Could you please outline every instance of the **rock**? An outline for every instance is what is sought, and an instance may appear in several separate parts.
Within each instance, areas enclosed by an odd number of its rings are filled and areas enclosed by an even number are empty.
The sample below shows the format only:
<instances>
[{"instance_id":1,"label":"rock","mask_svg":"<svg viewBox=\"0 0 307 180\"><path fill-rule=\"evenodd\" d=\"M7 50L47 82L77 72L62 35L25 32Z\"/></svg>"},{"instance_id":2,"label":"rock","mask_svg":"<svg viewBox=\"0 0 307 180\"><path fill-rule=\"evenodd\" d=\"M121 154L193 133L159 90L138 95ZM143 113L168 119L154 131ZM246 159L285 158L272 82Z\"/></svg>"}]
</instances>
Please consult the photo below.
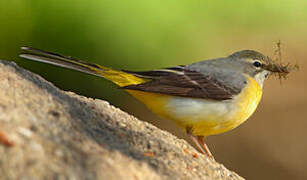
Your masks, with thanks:
<instances>
[{"instance_id":1,"label":"rock","mask_svg":"<svg viewBox=\"0 0 307 180\"><path fill-rule=\"evenodd\" d=\"M83 97L70 92L66 92L59 89L39 76L21 68L12 62L0 61L0 179L109 179L113 180L124 179L205 179L243 179L239 176L228 170L222 165L199 153L185 141L157 128L150 124L139 120L102 100Z\"/></svg>"}]
</instances>

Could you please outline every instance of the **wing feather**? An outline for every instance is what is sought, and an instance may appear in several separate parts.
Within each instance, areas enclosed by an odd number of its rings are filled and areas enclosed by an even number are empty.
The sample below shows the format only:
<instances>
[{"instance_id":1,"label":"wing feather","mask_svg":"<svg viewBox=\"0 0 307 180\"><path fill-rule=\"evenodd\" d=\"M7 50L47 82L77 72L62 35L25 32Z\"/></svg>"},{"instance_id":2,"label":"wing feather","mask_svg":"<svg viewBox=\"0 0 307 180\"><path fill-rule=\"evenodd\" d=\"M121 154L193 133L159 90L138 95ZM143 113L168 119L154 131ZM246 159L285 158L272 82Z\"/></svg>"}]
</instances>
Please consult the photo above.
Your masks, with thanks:
<instances>
[{"instance_id":1,"label":"wing feather","mask_svg":"<svg viewBox=\"0 0 307 180\"><path fill-rule=\"evenodd\" d=\"M122 87L122 88L149 92L165 94L187 97L198 98L202 98L218 100L223 100L232 99L236 95L240 93L241 89L230 87L226 86L213 77L206 75L202 73L185 69L182 65L180 68L169 68L165 71L161 70L137 72L127 71L137 76L147 77L153 79L147 82L135 85L131 85Z\"/></svg>"}]
</instances>

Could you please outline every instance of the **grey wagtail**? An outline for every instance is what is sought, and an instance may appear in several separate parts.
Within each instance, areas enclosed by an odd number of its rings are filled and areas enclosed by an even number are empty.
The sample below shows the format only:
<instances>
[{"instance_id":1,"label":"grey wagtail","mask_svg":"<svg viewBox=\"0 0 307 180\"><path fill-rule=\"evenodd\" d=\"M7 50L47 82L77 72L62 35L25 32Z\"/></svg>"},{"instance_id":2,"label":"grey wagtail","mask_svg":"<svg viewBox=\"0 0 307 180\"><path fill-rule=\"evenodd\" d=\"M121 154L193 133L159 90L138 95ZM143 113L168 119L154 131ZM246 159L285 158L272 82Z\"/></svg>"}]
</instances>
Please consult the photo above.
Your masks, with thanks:
<instances>
[{"instance_id":1,"label":"grey wagtail","mask_svg":"<svg viewBox=\"0 0 307 180\"><path fill-rule=\"evenodd\" d=\"M208 136L225 132L235 128L248 119L253 113L257 107L262 95L262 91L264 80L272 73L289 73L286 68L274 63L271 59L256 51L250 50L244 50L236 52L227 57L206 60L190 64L149 71L140 71L114 70L110 68L99 65L86 62L54 53L28 47L22 47L23 52L19 56L26 59L55 65L102 77L107 79L113 82L143 103L152 111L160 116L171 120L180 127L185 129L186 132L202 153L206 154L210 157L213 157L203 139Z\"/></svg>"}]
</instances>

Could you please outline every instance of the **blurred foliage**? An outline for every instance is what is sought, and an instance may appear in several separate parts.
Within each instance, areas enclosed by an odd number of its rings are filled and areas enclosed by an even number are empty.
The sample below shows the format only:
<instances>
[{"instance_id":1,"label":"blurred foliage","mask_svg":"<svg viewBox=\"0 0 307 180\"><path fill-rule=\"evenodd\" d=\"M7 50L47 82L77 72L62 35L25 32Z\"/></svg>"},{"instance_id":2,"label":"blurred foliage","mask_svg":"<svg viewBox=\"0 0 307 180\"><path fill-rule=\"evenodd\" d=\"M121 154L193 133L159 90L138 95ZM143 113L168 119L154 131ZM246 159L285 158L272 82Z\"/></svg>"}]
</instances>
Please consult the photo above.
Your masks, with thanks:
<instances>
[{"instance_id":1,"label":"blurred foliage","mask_svg":"<svg viewBox=\"0 0 307 180\"><path fill-rule=\"evenodd\" d=\"M50 81L55 83L58 87L88 96L106 99L121 107L130 99L120 91L115 90L110 84L99 78L43 64L22 60L17 57L20 46L29 46L52 51L120 69L140 70L171 66L179 64L185 64L204 59L224 56L241 49L255 49L265 53L273 52L274 42L281 40L290 46L302 44L306 39L307 0L301 0L260 0L256 1L252 0L189 1L135 0L45 0L0 0L0 59L14 60L20 65L43 76Z\"/></svg>"},{"instance_id":2,"label":"blurred foliage","mask_svg":"<svg viewBox=\"0 0 307 180\"><path fill-rule=\"evenodd\" d=\"M18 0L14 1L2 0L0 4L0 59L16 59L20 46L25 45L53 51L87 60L116 68L139 69L146 69L190 63L205 58L226 55L225 48L230 54L232 49L227 43L223 43L220 38L227 37L238 37L247 33L251 35L274 30L282 29L284 25L290 26L306 19L307 13L297 14L306 10L307 1L292 1L288 0L274 1L248 1L244 0L230 1L159 1L146 1L134 0L128 1L94 0L90 1L84 0L46 0L42 1L34 0ZM41 74L48 79L55 82L60 88L71 89L82 94L99 97L99 93L106 83L100 84L97 79L81 75L77 73L68 73L67 71L31 62L17 61L21 64ZM106 89L107 93L111 97L110 89Z\"/></svg>"}]
</instances>

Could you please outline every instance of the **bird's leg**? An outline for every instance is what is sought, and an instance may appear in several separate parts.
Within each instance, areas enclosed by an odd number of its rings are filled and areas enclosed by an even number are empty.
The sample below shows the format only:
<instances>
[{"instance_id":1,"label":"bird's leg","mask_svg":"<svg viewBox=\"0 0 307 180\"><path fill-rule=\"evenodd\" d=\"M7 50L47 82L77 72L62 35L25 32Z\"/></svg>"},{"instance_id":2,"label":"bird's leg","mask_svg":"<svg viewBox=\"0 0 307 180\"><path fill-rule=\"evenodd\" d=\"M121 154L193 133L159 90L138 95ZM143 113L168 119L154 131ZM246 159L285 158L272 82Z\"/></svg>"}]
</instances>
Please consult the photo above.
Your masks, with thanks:
<instances>
[{"instance_id":1,"label":"bird's leg","mask_svg":"<svg viewBox=\"0 0 307 180\"><path fill-rule=\"evenodd\" d=\"M205 154L209 157L213 159L214 159L214 158L208 147L204 141L204 137L202 136L195 136L191 133L190 129L186 129L188 130L186 131L188 136L189 136L196 145L201 152L201 153Z\"/></svg>"}]
</instances>

